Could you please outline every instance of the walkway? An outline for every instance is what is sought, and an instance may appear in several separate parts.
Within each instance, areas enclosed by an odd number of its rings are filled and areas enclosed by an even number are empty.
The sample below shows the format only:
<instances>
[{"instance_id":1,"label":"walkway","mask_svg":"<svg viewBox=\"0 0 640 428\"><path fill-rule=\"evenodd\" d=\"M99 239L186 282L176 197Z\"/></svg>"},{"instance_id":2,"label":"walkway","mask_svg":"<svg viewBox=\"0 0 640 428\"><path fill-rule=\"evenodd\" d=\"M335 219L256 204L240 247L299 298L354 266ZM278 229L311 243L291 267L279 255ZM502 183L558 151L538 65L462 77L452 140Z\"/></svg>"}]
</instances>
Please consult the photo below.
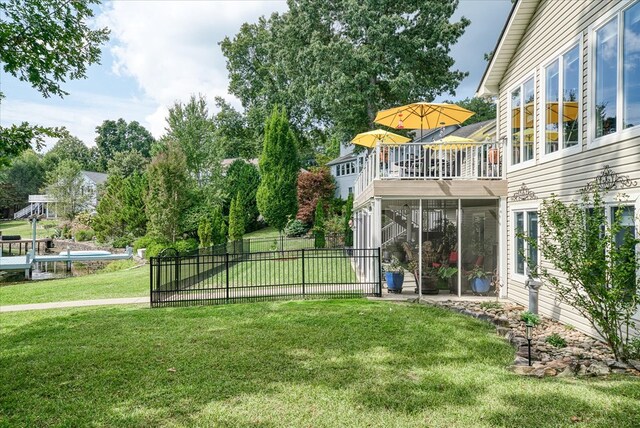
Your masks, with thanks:
<instances>
[{"instance_id":1,"label":"walkway","mask_svg":"<svg viewBox=\"0 0 640 428\"><path fill-rule=\"evenodd\" d=\"M89 300L71 301L55 302L31 304L12 305L0 306L0 313L11 312L36 310L64 308L83 307L92 306L113 305L136 304L149 304L149 296L144 297L122 298L101 299Z\"/></svg>"}]
</instances>

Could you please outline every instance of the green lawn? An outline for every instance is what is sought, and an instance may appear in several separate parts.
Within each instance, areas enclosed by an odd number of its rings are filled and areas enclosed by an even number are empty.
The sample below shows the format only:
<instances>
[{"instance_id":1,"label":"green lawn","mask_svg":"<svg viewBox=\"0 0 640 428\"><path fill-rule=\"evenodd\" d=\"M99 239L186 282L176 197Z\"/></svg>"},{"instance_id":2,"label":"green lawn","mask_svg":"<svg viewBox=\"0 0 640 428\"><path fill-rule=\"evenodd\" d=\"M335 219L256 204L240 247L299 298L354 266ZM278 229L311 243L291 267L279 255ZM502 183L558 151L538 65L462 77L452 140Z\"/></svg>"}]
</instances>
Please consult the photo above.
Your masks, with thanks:
<instances>
[{"instance_id":1,"label":"green lawn","mask_svg":"<svg viewBox=\"0 0 640 428\"><path fill-rule=\"evenodd\" d=\"M30 239L32 236L32 226L30 222L26 220L13 220L11 221L0 221L0 229L3 235L19 235L24 239ZM51 233L51 229L45 229L44 225L55 225L58 223L53 220L38 221L36 230L37 238L47 238Z\"/></svg>"},{"instance_id":2,"label":"green lawn","mask_svg":"<svg viewBox=\"0 0 640 428\"><path fill-rule=\"evenodd\" d=\"M28 281L0 287L0 305L8 305L34 303L110 298L149 296L149 266L145 265L138 268L62 279L35 281Z\"/></svg>"},{"instance_id":3,"label":"green lawn","mask_svg":"<svg viewBox=\"0 0 640 428\"><path fill-rule=\"evenodd\" d=\"M244 239L253 238L276 238L280 236L278 231L275 228L271 227L267 227L262 229L248 233L243 236Z\"/></svg>"},{"instance_id":4,"label":"green lawn","mask_svg":"<svg viewBox=\"0 0 640 428\"><path fill-rule=\"evenodd\" d=\"M131 306L38 311L0 314L0 427L56 426L139 427L157 426L236 427L372 427L555 427L570 426L633 427L640 421L640 379L624 377L601 379L532 379L516 376L504 369L513 359L513 351L488 324L443 310L419 305L398 305L361 300L288 302L167 309L149 309ZM582 424L571 423L571 417L581 418Z\"/></svg>"}]
</instances>

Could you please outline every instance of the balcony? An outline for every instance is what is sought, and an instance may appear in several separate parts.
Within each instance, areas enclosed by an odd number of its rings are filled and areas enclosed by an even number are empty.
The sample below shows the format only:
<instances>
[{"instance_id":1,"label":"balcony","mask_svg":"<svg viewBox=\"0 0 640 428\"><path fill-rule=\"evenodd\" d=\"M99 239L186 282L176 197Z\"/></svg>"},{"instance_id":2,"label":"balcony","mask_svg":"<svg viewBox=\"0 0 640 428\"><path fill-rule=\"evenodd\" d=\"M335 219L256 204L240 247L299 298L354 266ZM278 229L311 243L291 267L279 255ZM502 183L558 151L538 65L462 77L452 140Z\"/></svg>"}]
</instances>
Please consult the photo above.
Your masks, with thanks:
<instances>
[{"instance_id":1,"label":"balcony","mask_svg":"<svg viewBox=\"0 0 640 428\"><path fill-rule=\"evenodd\" d=\"M37 195L29 195L28 200L29 203L37 203L52 202L56 202L55 198L53 196L46 194L41 194Z\"/></svg>"},{"instance_id":2,"label":"balcony","mask_svg":"<svg viewBox=\"0 0 640 428\"><path fill-rule=\"evenodd\" d=\"M356 199L368 190L375 181L387 182L396 181L397 188L411 186L410 182L415 181L458 180L474 181L481 180L503 180L503 145L497 142L485 142L474 144L449 144L441 145L435 144L413 143L393 146L379 145L369 154L355 183L355 193Z\"/></svg>"}]
</instances>

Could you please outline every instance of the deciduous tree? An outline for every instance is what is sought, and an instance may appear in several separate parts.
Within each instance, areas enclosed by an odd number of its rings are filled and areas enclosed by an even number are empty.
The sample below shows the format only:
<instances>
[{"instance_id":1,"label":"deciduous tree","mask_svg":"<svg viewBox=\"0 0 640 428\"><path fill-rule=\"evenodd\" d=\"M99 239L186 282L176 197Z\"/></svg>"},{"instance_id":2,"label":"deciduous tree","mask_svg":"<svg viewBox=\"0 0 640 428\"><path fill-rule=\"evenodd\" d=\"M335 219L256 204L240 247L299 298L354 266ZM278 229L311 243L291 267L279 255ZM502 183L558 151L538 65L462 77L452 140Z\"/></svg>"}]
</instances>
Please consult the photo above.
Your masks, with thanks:
<instances>
[{"instance_id":1,"label":"deciduous tree","mask_svg":"<svg viewBox=\"0 0 640 428\"><path fill-rule=\"evenodd\" d=\"M157 155L148 166L147 175L149 189L146 199L146 209L148 220L148 233L157 238L175 242L182 232L181 223L181 218L189 204L188 193L184 190L191 188L186 163L186 158L180 146L173 141L169 141L165 151Z\"/></svg>"},{"instance_id":2,"label":"deciduous tree","mask_svg":"<svg viewBox=\"0 0 640 428\"><path fill-rule=\"evenodd\" d=\"M149 158L151 147L155 141L150 132L136 121L128 122L121 118L116 121L112 120L106 120L100 125L96 127L96 131L97 135L95 140L99 151L99 162L102 170L106 170L108 161L114 157L116 153L125 152L133 150L137 151L145 157Z\"/></svg>"},{"instance_id":3,"label":"deciduous tree","mask_svg":"<svg viewBox=\"0 0 640 428\"><path fill-rule=\"evenodd\" d=\"M449 54L450 48L463 33L469 21L463 17L458 21L451 19L459 1L426 0L418 2L340 0L328 2L308 0L290 0L287 12L260 19L256 24L244 24L234 38L225 38L221 44L230 77L229 91L240 99L246 110L268 112L275 103L285 106L290 113L293 126L310 134L310 130L335 133L344 137L369 129L378 110L415 101L430 101L442 93L455 94L455 89L467 73L453 69L454 61Z\"/></svg>"},{"instance_id":4,"label":"deciduous tree","mask_svg":"<svg viewBox=\"0 0 640 428\"><path fill-rule=\"evenodd\" d=\"M62 217L71 220L78 214L87 209L92 196L91 192L87 192L84 186L85 184L81 171L81 166L78 162L71 160L64 160L59 163L55 170L51 171L47 174L47 193L51 195L56 201L57 214Z\"/></svg>"},{"instance_id":5,"label":"deciduous tree","mask_svg":"<svg viewBox=\"0 0 640 428\"><path fill-rule=\"evenodd\" d=\"M298 210L296 218L306 224L310 224L314 217L314 212L319 200L329 200L333 197L335 190L335 184L332 176L327 168L318 168L308 172L301 172L298 177L297 190Z\"/></svg>"},{"instance_id":6,"label":"deciduous tree","mask_svg":"<svg viewBox=\"0 0 640 428\"><path fill-rule=\"evenodd\" d=\"M62 2L55 0L7 0L0 3L0 62L5 72L29 84L46 98L52 95L64 96L69 94L59 84L67 80L85 78L87 69L91 64L98 63L100 58L100 46L108 40L108 28L91 29L87 22L93 18L92 4L99 4L98 0L78 0ZM23 123L0 128L0 167L32 145L39 149L44 137L62 136L62 130L58 128L47 128ZM0 91L0 102L4 96Z\"/></svg>"}]
</instances>

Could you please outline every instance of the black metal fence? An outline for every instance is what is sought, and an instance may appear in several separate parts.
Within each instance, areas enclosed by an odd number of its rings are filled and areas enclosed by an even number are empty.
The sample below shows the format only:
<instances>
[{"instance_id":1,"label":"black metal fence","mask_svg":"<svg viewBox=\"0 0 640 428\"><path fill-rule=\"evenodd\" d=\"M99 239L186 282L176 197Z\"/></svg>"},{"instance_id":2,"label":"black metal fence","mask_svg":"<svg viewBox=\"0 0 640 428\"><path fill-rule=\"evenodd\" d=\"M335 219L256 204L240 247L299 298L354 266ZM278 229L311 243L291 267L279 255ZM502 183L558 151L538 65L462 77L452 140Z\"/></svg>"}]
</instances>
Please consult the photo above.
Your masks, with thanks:
<instances>
[{"instance_id":1,"label":"black metal fence","mask_svg":"<svg viewBox=\"0 0 640 428\"><path fill-rule=\"evenodd\" d=\"M381 268L380 249L312 248L272 251L253 251L251 242L237 241L225 245L200 250L189 255L167 254L151 258L150 293L152 307L192 305L303 298L336 298L374 296L381 296Z\"/></svg>"}]
</instances>

